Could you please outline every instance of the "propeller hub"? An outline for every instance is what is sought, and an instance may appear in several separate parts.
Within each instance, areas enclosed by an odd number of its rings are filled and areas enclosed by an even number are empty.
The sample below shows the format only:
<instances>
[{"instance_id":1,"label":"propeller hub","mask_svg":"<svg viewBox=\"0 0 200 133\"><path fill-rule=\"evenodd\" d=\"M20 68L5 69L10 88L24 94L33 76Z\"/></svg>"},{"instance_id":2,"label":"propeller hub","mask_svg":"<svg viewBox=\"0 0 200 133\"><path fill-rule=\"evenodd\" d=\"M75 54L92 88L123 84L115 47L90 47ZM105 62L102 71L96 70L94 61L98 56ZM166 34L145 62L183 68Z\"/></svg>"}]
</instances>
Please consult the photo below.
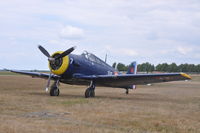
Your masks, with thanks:
<instances>
[{"instance_id":1,"label":"propeller hub","mask_svg":"<svg viewBox=\"0 0 200 133\"><path fill-rule=\"evenodd\" d=\"M53 62L55 61L55 58L50 57L49 56L48 61Z\"/></svg>"},{"instance_id":2,"label":"propeller hub","mask_svg":"<svg viewBox=\"0 0 200 133\"><path fill-rule=\"evenodd\" d=\"M63 59L61 58L56 59L56 57L60 55L61 54L56 53L58 54L54 54L51 58L48 58L49 62L50 65L53 70L58 70L61 66L63 62Z\"/></svg>"}]
</instances>

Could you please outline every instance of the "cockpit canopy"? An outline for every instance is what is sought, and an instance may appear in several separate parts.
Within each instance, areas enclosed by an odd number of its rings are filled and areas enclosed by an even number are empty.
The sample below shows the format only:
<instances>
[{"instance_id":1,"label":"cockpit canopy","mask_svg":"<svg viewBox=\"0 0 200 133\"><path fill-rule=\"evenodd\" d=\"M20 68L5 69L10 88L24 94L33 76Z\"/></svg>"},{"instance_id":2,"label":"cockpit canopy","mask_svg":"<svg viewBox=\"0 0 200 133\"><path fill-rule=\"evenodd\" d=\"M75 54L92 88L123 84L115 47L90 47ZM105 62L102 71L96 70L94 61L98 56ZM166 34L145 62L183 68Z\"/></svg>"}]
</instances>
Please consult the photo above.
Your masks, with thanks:
<instances>
[{"instance_id":1,"label":"cockpit canopy","mask_svg":"<svg viewBox=\"0 0 200 133\"><path fill-rule=\"evenodd\" d=\"M83 56L90 61L100 64L106 66L110 66L107 64L103 61L93 54L86 51L84 51L81 55Z\"/></svg>"}]
</instances>

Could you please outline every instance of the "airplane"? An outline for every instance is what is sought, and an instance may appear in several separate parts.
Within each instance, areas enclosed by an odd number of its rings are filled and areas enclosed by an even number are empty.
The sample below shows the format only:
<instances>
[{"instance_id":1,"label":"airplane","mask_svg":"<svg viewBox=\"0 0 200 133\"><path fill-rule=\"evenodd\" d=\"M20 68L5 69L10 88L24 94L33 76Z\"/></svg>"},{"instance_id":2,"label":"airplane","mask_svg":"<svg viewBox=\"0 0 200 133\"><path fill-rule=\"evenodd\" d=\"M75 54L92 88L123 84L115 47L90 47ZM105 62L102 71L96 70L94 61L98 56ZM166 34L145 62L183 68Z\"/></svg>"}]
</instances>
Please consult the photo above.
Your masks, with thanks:
<instances>
[{"instance_id":1,"label":"airplane","mask_svg":"<svg viewBox=\"0 0 200 133\"><path fill-rule=\"evenodd\" d=\"M189 80L192 78L188 74L184 73L172 73L150 74L136 74L137 66L135 62L132 62L128 69L127 73L125 74L120 73L114 68L109 65L104 61L99 58L93 54L86 51L79 55L72 54L76 47L72 47L63 52L64 51L58 51L50 55L48 51L40 45L38 47L41 52L47 57L50 70L50 73L44 73L25 71L17 70L13 70L5 69L8 71L12 72L41 78L48 79L46 87L46 92L50 86L50 81L53 80L54 82L51 87L49 92L51 96L59 96L60 92L59 87L59 83L69 84L74 85L90 85L85 91L85 98L95 97L95 90L96 86L111 87L123 88L126 89L126 94L129 94L129 89L133 89L137 85L148 85L146 84L165 82L183 80Z\"/></svg>"}]
</instances>

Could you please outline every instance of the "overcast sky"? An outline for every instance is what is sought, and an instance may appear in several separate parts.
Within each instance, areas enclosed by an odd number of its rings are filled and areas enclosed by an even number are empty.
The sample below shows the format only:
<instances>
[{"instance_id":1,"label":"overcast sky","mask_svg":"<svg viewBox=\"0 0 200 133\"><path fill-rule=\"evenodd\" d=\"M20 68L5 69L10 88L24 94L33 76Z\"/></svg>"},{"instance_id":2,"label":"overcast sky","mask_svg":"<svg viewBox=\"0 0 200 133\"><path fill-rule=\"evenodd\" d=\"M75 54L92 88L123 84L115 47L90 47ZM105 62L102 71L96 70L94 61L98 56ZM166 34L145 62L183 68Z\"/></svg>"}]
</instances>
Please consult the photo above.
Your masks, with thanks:
<instances>
[{"instance_id":1,"label":"overcast sky","mask_svg":"<svg viewBox=\"0 0 200 133\"><path fill-rule=\"evenodd\" d=\"M131 61L137 61L138 63L149 62L155 64L167 62L168 63L176 62L177 64L184 63L189 63L200 64L200 0L31 0L6 0L0 2L0 66L12 69L48 69L47 59L37 48L38 44L42 45L51 53L56 51L65 50L72 46L78 46L74 53L79 54L86 50L95 54L103 60L108 53L108 63L121 62L128 65Z\"/></svg>"}]
</instances>

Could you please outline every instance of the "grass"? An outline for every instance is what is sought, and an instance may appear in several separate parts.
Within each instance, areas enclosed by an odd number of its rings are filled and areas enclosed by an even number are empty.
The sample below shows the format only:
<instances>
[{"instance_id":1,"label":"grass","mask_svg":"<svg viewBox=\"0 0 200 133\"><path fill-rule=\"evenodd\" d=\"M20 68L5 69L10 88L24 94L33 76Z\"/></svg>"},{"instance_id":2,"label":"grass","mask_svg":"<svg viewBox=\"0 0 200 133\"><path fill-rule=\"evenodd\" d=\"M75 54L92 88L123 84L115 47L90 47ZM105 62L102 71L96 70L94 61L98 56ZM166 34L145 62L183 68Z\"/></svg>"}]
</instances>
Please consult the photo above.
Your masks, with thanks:
<instances>
[{"instance_id":1,"label":"grass","mask_svg":"<svg viewBox=\"0 0 200 133\"><path fill-rule=\"evenodd\" d=\"M117 88L96 87L96 98L84 99L84 92L87 87L85 86L74 86L61 84L60 88L61 94L59 97L51 97L44 90L46 84L46 80L28 77L29 76L9 75L5 75L0 77L0 124L0 132L9 133L24 133L28 132L32 133L39 132L46 133L83 132L94 133L92 132L103 133L101 132L110 133L145 133L196 133L200 132L200 85L200 75L194 75L192 81L184 82L185 81L158 84L154 84L151 86L138 86L136 90L132 90L129 95L125 95L125 90ZM35 117L34 114L38 114Z\"/></svg>"},{"instance_id":2,"label":"grass","mask_svg":"<svg viewBox=\"0 0 200 133\"><path fill-rule=\"evenodd\" d=\"M0 76L3 75L20 75L18 74L6 71L0 71Z\"/></svg>"},{"instance_id":3,"label":"grass","mask_svg":"<svg viewBox=\"0 0 200 133\"><path fill-rule=\"evenodd\" d=\"M66 100L62 102L60 102L64 105L71 105L80 104L84 104L88 103L88 100L84 98L79 98L81 99L75 99L66 101Z\"/></svg>"}]
</instances>

